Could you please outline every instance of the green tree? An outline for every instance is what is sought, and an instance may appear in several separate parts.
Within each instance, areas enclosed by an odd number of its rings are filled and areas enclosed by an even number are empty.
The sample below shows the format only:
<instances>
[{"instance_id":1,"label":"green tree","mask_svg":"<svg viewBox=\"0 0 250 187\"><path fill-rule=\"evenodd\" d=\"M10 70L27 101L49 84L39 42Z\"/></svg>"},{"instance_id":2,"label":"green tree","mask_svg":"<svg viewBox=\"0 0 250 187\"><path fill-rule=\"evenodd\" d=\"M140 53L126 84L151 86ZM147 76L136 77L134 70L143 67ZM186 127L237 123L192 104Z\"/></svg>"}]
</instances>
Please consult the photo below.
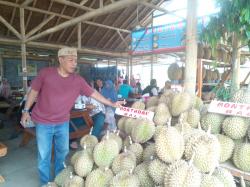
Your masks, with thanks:
<instances>
[{"instance_id":1,"label":"green tree","mask_svg":"<svg viewBox=\"0 0 250 187\"><path fill-rule=\"evenodd\" d=\"M214 52L219 43L221 43L230 46L232 50L232 56L231 60L233 76L232 81L231 89L231 93L232 93L239 88L238 72L240 63L240 58L239 49L243 46L248 45L250 49L250 0L217 0L216 3L220 9L219 13L211 17L211 19L209 23L202 33L201 38L202 41L210 44Z\"/></svg>"}]
</instances>

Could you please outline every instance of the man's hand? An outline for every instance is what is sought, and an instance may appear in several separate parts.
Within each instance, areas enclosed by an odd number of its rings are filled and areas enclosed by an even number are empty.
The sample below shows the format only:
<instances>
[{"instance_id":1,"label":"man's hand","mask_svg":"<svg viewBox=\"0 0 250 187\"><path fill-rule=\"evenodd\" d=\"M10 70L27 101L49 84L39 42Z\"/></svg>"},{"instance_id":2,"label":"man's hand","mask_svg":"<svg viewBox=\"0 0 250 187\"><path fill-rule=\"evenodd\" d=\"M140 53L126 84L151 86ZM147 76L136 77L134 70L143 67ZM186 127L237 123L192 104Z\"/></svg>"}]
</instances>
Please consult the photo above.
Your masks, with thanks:
<instances>
[{"instance_id":1,"label":"man's hand","mask_svg":"<svg viewBox=\"0 0 250 187\"><path fill-rule=\"evenodd\" d=\"M24 126L31 120L30 114L28 112L24 112L22 115L20 123Z\"/></svg>"},{"instance_id":2,"label":"man's hand","mask_svg":"<svg viewBox=\"0 0 250 187\"><path fill-rule=\"evenodd\" d=\"M113 107L118 108L123 107L121 106L126 104L126 101L124 100L122 101L118 101L114 103L113 102Z\"/></svg>"},{"instance_id":3,"label":"man's hand","mask_svg":"<svg viewBox=\"0 0 250 187\"><path fill-rule=\"evenodd\" d=\"M86 108L90 110L92 110L96 108L96 106L92 104L88 104L87 106L86 104Z\"/></svg>"}]
</instances>

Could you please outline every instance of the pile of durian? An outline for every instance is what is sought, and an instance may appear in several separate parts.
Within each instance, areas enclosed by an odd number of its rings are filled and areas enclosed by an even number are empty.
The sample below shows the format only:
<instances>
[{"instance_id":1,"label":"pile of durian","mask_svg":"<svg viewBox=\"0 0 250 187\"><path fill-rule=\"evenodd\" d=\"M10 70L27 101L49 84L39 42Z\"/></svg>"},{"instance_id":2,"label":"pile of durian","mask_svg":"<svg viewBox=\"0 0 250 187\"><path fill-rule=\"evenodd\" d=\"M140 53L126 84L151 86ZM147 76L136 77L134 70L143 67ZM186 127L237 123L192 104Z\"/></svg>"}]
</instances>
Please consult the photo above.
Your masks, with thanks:
<instances>
[{"instance_id":1,"label":"pile of durian","mask_svg":"<svg viewBox=\"0 0 250 187\"><path fill-rule=\"evenodd\" d=\"M120 118L117 125L119 130L112 132L108 132L100 141L94 136L89 134L81 138L80 142L82 150L75 152L71 158L70 163L55 179L55 185L65 187L164 187L237 187L234 178L228 170L220 167L220 163L232 159L236 167L244 171L250 171L250 144L243 140L247 133L248 125L248 120L244 118L220 115L206 112L206 108L200 99L185 92L179 93L175 93L172 91L167 91L159 97L152 97L146 102L136 102L130 107L156 112L153 121L145 119L136 119L125 117ZM245 92L241 90L235 94L234 101L248 99Z\"/></svg>"}]
</instances>

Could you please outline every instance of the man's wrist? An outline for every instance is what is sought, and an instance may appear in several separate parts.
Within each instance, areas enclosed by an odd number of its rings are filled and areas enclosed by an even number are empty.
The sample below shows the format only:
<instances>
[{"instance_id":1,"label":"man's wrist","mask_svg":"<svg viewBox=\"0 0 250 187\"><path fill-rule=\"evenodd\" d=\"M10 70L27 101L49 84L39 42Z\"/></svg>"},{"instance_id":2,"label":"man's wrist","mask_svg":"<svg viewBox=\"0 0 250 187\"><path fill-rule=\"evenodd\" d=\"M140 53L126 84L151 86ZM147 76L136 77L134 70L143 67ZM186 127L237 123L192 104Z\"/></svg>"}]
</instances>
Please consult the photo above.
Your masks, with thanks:
<instances>
[{"instance_id":1,"label":"man's wrist","mask_svg":"<svg viewBox=\"0 0 250 187\"><path fill-rule=\"evenodd\" d=\"M29 109L28 108L24 108L22 111L22 113L29 113Z\"/></svg>"}]
</instances>

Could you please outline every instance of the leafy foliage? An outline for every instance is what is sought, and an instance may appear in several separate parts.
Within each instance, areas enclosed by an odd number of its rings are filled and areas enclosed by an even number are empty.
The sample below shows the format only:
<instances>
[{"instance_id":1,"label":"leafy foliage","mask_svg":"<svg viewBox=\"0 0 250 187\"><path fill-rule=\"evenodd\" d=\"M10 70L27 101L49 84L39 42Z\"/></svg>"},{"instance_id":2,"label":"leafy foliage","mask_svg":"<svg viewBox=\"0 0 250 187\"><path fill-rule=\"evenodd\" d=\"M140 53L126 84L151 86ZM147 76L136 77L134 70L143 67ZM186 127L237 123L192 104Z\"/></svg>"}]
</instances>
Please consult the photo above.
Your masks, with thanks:
<instances>
[{"instance_id":1,"label":"leafy foliage","mask_svg":"<svg viewBox=\"0 0 250 187\"><path fill-rule=\"evenodd\" d=\"M250 0L217 0L217 4L220 8L220 12L216 15L211 17L211 19L207 27L203 31L201 37L202 41L210 44L212 48L216 48L217 44L221 42L225 44L230 45L232 41L232 33L236 33L239 38L243 44L247 44L250 48Z\"/></svg>"}]
</instances>

